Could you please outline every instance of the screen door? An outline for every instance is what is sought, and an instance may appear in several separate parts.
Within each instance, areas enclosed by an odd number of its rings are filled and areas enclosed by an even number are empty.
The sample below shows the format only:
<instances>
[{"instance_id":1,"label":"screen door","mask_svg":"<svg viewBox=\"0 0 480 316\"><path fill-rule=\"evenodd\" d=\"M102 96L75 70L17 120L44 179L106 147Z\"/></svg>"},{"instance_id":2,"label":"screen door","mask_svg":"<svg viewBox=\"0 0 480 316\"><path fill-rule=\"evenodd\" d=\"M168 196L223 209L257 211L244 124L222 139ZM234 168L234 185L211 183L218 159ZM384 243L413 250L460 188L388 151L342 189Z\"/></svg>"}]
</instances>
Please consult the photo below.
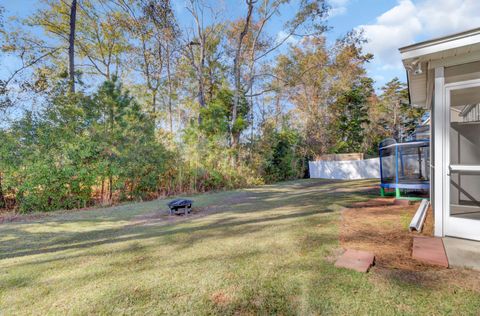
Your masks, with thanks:
<instances>
[{"instance_id":1,"label":"screen door","mask_svg":"<svg viewBox=\"0 0 480 316\"><path fill-rule=\"evenodd\" d=\"M445 188L447 207L446 213L445 230L446 235L475 240L480 240L480 81L472 81L464 84L454 84L446 87L446 106L447 114L446 121L447 125L446 150L446 175Z\"/></svg>"}]
</instances>

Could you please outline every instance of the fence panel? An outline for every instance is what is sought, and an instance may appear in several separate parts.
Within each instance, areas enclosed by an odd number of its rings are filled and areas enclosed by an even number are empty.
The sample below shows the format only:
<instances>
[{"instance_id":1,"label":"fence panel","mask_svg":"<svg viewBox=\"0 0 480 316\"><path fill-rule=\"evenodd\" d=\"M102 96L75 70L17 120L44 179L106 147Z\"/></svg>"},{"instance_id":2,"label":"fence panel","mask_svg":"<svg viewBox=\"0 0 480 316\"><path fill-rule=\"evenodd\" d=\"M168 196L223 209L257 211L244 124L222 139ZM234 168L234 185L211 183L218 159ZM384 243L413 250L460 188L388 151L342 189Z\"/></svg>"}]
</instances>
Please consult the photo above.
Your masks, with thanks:
<instances>
[{"instance_id":1,"label":"fence panel","mask_svg":"<svg viewBox=\"0 0 480 316\"><path fill-rule=\"evenodd\" d=\"M309 166L310 178L340 179L350 180L357 179L365 179L380 178L379 158L374 158L370 159L345 161L313 161L309 162Z\"/></svg>"}]
</instances>

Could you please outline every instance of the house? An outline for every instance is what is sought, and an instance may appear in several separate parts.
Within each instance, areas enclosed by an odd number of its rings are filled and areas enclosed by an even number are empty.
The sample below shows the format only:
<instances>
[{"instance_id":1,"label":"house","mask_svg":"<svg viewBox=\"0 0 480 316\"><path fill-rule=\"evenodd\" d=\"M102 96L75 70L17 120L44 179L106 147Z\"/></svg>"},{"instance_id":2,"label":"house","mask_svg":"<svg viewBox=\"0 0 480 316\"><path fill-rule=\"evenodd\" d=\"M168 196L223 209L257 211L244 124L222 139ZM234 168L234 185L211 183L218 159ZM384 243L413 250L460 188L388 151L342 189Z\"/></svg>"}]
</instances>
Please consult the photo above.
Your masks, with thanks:
<instances>
[{"instance_id":1,"label":"house","mask_svg":"<svg viewBox=\"0 0 480 316\"><path fill-rule=\"evenodd\" d=\"M480 28L431 40L400 48L403 63L407 73L409 93L412 106L422 107L431 110L430 129L431 177L430 194L434 215L434 235L440 237L449 236L480 241Z\"/></svg>"}]
</instances>

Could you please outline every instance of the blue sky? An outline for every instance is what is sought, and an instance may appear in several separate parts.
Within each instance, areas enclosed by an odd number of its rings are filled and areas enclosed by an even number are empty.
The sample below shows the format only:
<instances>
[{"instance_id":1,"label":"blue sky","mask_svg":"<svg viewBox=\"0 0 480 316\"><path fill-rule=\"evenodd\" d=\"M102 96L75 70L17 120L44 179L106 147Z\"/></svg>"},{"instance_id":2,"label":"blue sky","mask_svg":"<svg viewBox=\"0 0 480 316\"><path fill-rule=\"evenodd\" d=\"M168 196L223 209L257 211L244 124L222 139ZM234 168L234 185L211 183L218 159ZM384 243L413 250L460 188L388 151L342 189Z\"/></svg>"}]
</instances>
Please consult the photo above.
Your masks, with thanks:
<instances>
[{"instance_id":1,"label":"blue sky","mask_svg":"<svg viewBox=\"0 0 480 316\"><path fill-rule=\"evenodd\" d=\"M405 72L401 64L397 48L434 37L451 34L480 26L480 0L328 0L332 8L328 24L334 28L327 33L328 40L332 41L353 29L363 29L369 42L365 47L366 51L374 54L375 58L373 62L368 65L368 73L376 82L376 86L379 87L394 77L405 80ZM32 13L39 5L38 1L30 0L0 0L1 4L6 8L6 14L24 17ZM222 9L228 18L235 18L245 14L245 7L244 0L226 0L222 1L208 0L215 8ZM271 24L268 29L269 33L273 36L281 36L282 22L291 15L295 4L282 10L282 16L278 17L278 21ZM193 22L185 9L185 0L172 0L173 5L182 26L188 26ZM5 67L6 61L3 57L0 61ZM3 66L0 74L5 71Z\"/></svg>"},{"instance_id":2,"label":"blue sky","mask_svg":"<svg viewBox=\"0 0 480 316\"><path fill-rule=\"evenodd\" d=\"M331 41L346 34L353 29L364 30L364 35L369 41L365 47L366 52L374 54L374 60L367 67L368 73L376 82L377 89L395 77L406 80L405 71L402 65L398 48L432 38L480 27L480 0L327 0L332 8L328 23L333 29L327 33L327 38ZM224 8L233 17L246 14L244 0L226 0L224 1L213 1ZM278 34L282 31L281 27L282 23L273 23L269 29L270 34ZM174 0L175 6L180 17L184 17L182 6L185 0ZM292 11L286 8L279 19L288 18Z\"/></svg>"}]
</instances>

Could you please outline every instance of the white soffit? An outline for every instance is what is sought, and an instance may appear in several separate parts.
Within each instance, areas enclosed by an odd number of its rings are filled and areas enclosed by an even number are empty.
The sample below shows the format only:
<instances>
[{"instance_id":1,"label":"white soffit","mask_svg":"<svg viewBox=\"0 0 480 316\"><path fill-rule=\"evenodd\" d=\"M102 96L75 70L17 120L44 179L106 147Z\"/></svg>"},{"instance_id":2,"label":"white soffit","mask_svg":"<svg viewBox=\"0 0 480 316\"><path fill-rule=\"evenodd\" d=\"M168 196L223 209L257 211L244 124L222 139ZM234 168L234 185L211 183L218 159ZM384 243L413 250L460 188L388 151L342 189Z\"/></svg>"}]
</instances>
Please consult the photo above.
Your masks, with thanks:
<instances>
[{"instance_id":1,"label":"white soffit","mask_svg":"<svg viewBox=\"0 0 480 316\"><path fill-rule=\"evenodd\" d=\"M412 105L425 108L429 106L427 106L427 73L425 70L422 74L418 75L412 75L411 73L407 73L409 82L410 101Z\"/></svg>"},{"instance_id":2,"label":"white soffit","mask_svg":"<svg viewBox=\"0 0 480 316\"><path fill-rule=\"evenodd\" d=\"M429 68L436 66L448 66L461 64L480 60L480 28L471 30L456 34L430 40L404 47L399 49L400 51L403 63L407 69L414 63L420 63L423 73L415 75L412 71L408 71L409 89L412 105L428 108L432 97L428 97L427 89L432 85L430 81L434 79L432 75L429 75Z\"/></svg>"}]
</instances>

